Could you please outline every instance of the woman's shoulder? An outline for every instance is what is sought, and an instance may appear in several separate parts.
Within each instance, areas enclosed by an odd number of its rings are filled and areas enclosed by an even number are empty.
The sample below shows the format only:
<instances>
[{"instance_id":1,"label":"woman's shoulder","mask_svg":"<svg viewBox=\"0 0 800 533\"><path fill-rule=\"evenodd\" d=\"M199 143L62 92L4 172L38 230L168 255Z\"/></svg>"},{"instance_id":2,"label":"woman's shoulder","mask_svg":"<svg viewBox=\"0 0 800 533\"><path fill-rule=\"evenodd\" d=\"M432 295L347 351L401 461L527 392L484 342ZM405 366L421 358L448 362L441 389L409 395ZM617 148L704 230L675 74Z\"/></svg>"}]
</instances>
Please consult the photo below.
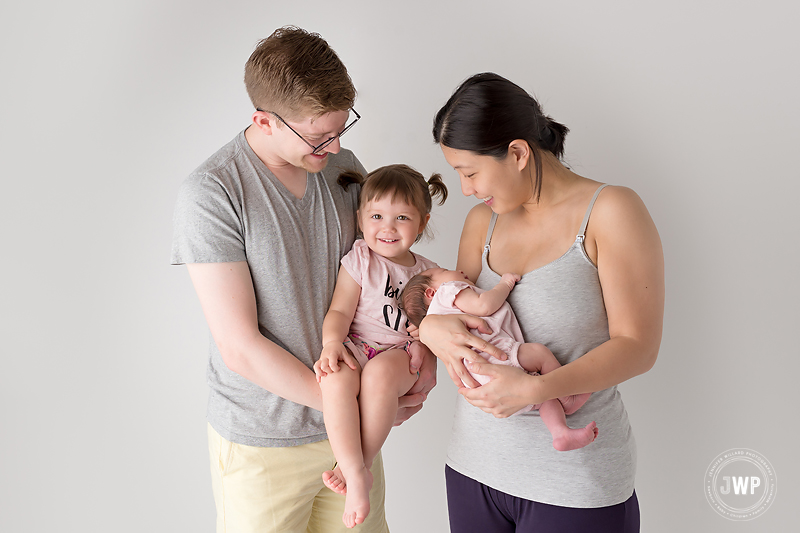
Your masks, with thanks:
<instances>
[{"instance_id":1,"label":"woman's shoulder","mask_svg":"<svg viewBox=\"0 0 800 533\"><path fill-rule=\"evenodd\" d=\"M660 253L660 237L651 216L639 195L630 188L621 186L608 186L603 189L598 196L592 211L586 231L585 248L591 259L597 263L597 249L604 249L608 252L629 257L638 252L654 254Z\"/></svg>"},{"instance_id":2,"label":"woman's shoulder","mask_svg":"<svg viewBox=\"0 0 800 533\"><path fill-rule=\"evenodd\" d=\"M476 235L481 239L485 236L489 226L492 214L492 210L486 205L481 203L473 207L468 213L464 225L463 234Z\"/></svg>"},{"instance_id":3,"label":"woman's shoulder","mask_svg":"<svg viewBox=\"0 0 800 533\"><path fill-rule=\"evenodd\" d=\"M636 224L650 219L650 216L642 200L635 191L627 187L622 186L608 185L601 190L591 211L590 225L596 230L612 230L621 225Z\"/></svg>"}]
</instances>

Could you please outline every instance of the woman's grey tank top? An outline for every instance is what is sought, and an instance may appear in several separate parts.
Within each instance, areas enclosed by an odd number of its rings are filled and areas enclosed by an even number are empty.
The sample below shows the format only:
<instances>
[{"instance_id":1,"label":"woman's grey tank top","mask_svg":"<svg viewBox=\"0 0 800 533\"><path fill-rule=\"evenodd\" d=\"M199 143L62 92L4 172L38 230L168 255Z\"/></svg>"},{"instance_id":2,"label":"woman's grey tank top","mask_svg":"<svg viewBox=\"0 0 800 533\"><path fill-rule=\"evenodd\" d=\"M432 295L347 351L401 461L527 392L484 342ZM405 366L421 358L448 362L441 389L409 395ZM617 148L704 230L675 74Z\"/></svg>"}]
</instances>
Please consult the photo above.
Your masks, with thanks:
<instances>
[{"instance_id":1,"label":"woman's grey tank top","mask_svg":"<svg viewBox=\"0 0 800 533\"><path fill-rule=\"evenodd\" d=\"M453 429L446 464L460 473L491 487L514 496L554 505L585 508L615 505L628 499L633 493L636 464L636 445L620 394L616 386L594 393L580 410L566 419L571 428L582 427L595 420L600 431L597 440L582 449L565 452L556 451L552 445L552 437L536 410L500 420L478 409L458 396ZM543 342L563 365L573 361L609 339L608 322L597 270L584 249L583 240L593 205L604 185L597 189L587 210L575 242L559 259L525 274L512 291L508 300L516 315L526 342ZM488 259L496 216L493 212L482 257L482 269L476 285L489 290L500 281L500 275L489 268Z\"/></svg>"}]
</instances>

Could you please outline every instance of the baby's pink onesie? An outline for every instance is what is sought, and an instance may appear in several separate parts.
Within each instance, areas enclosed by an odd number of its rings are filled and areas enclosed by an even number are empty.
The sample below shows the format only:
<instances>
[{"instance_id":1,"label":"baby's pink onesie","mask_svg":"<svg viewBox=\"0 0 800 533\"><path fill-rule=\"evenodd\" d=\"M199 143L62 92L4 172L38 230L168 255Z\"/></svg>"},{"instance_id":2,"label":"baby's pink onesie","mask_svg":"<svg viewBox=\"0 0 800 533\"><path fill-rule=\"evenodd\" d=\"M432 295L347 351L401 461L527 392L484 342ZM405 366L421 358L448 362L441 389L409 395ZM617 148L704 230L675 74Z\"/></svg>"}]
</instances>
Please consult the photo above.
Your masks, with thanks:
<instances>
[{"instance_id":1,"label":"baby's pink onesie","mask_svg":"<svg viewBox=\"0 0 800 533\"><path fill-rule=\"evenodd\" d=\"M492 334L485 334L473 328L471 332L497 347L508 355L508 360L502 361L487 353L475 350L490 363L511 366L522 369L518 359L519 346L525 342L519 325L511 307L508 303L504 302L500 308L490 316L482 317L492 330ZM480 294L486 291L462 281L449 281L441 284L433 297L426 314L450 315L465 313L455 305L454 301L459 293L466 289L471 289ZM470 372L473 378L482 385L487 383L492 379L487 376ZM515 414L532 410L538 409L538 405L530 405L523 408Z\"/></svg>"}]
</instances>

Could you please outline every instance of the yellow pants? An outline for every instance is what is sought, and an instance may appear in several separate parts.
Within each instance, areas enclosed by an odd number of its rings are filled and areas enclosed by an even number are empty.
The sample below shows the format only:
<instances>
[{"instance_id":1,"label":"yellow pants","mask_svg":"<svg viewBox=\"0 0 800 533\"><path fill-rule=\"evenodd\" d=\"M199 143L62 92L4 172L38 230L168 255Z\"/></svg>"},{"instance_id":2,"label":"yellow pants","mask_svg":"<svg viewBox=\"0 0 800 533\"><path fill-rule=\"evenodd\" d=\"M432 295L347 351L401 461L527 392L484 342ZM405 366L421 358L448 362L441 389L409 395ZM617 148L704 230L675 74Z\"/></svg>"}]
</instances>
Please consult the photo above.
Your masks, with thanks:
<instances>
[{"instance_id":1,"label":"yellow pants","mask_svg":"<svg viewBox=\"0 0 800 533\"><path fill-rule=\"evenodd\" d=\"M342 519L345 497L326 488L321 480L322 473L335 465L335 459L327 440L299 446L274 448L254 447L232 443L223 438L209 425L208 430L213 492L217 511L217 533L318 533L341 532L388 533L384 506L385 484L381 454L377 456L372 467L374 482L370 495L370 512L365 522L352 529L345 528Z\"/></svg>"}]
</instances>

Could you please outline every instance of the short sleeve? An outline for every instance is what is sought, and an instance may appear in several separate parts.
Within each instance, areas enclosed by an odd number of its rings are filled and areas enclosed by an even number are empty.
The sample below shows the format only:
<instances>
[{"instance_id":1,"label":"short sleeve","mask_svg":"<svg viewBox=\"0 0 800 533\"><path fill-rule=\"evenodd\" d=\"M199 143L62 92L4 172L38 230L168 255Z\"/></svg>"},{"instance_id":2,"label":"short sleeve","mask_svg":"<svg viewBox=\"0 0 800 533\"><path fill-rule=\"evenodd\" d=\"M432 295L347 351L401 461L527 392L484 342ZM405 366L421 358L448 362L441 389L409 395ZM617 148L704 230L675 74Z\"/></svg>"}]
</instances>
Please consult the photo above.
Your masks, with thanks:
<instances>
[{"instance_id":1,"label":"short sleeve","mask_svg":"<svg viewBox=\"0 0 800 533\"><path fill-rule=\"evenodd\" d=\"M351 250L342 258L341 263L350 276L362 287L362 274L368 270L370 257L369 249L363 238L355 241Z\"/></svg>"},{"instance_id":2,"label":"short sleeve","mask_svg":"<svg viewBox=\"0 0 800 533\"><path fill-rule=\"evenodd\" d=\"M183 182L179 191L173 218L173 238L171 256L171 264L228 262L245 261L246 259L242 222L232 199L233 195L216 179L208 175L192 175Z\"/></svg>"},{"instance_id":3,"label":"short sleeve","mask_svg":"<svg viewBox=\"0 0 800 533\"><path fill-rule=\"evenodd\" d=\"M429 314L440 314L440 310L450 310L455 308L454 301L460 292L466 289L472 289L472 286L467 283L459 281L443 282L436 292L430 304L428 311Z\"/></svg>"}]
</instances>

